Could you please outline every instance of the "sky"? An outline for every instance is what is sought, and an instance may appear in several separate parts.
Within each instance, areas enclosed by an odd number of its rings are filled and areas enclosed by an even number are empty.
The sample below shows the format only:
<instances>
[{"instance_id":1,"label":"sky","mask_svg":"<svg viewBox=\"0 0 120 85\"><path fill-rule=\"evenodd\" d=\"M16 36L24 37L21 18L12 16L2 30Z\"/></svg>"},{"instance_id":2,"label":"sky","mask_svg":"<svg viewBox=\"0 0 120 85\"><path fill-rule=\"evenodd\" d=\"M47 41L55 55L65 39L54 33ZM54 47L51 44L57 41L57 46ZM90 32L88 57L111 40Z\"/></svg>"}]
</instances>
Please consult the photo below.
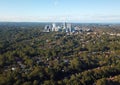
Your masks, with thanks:
<instances>
[{"instance_id":1,"label":"sky","mask_svg":"<svg viewBox=\"0 0 120 85\"><path fill-rule=\"evenodd\" d=\"M107 22L120 23L120 0L0 0L0 21L15 22L66 22L102 22Z\"/></svg>"}]
</instances>

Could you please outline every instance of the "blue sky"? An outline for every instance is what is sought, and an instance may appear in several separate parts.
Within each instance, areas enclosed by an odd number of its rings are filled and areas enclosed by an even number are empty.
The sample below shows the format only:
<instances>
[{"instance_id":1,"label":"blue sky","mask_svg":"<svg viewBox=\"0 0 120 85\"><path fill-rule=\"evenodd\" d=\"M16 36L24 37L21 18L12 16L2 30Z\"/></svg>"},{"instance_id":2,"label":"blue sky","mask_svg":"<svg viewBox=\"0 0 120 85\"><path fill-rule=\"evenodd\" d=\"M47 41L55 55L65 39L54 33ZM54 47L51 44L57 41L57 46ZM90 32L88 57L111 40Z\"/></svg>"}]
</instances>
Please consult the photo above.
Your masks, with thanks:
<instances>
[{"instance_id":1,"label":"blue sky","mask_svg":"<svg viewBox=\"0 0 120 85\"><path fill-rule=\"evenodd\" d=\"M29 22L64 22L62 21L71 22L120 22L120 0L0 0L0 21L6 21Z\"/></svg>"}]
</instances>

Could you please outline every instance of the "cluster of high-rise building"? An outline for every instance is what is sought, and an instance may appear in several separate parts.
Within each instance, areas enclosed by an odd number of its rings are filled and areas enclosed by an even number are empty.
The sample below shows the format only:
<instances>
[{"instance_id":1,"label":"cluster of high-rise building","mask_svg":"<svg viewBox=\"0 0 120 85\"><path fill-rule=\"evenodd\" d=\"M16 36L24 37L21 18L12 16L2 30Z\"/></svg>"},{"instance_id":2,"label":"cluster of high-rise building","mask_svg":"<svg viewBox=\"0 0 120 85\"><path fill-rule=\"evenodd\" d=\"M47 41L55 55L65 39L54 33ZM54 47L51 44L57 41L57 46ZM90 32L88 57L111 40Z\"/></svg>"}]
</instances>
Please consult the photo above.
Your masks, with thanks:
<instances>
[{"instance_id":1,"label":"cluster of high-rise building","mask_svg":"<svg viewBox=\"0 0 120 85\"><path fill-rule=\"evenodd\" d=\"M74 33L78 33L87 32L91 32L92 31L89 27L79 26L80 25L76 26L72 26L72 24L70 23L56 24L54 23L50 25L46 25L44 29L44 32L62 32L71 33L69 34Z\"/></svg>"},{"instance_id":2,"label":"cluster of high-rise building","mask_svg":"<svg viewBox=\"0 0 120 85\"><path fill-rule=\"evenodd\" d=\"M60 26L55 24L54 22L52 25L46 25L44 29L44 32L51 32L55 31L58 32L56 31L65 32L72 32L73 30L72 25L69 23L64 23L61 25Z\"/></svg>"}]
</instances>

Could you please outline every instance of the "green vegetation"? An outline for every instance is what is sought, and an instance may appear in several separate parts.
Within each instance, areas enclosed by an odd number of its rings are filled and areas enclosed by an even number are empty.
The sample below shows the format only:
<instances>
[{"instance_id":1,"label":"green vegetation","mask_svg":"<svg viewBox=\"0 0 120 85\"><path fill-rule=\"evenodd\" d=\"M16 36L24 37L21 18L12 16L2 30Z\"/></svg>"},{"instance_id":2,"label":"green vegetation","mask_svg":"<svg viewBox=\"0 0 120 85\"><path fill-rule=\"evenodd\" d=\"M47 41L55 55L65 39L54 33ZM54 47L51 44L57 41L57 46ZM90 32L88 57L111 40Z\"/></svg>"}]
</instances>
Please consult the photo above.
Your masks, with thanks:
<instances>
[{"instance_id":1,"label":"green vegetation","mask_svg":"<svg viewBox=\"0 0 120 85\"><path fill-rule=\"evenodd\" d=\"M45 33L41 31L42 27L38 26L36 27L20 28L19 26L15 27L9 27L3 26L5 27L0 27L0 85L94 85L120 85L120 36L110 35L106 32L108 31L104 29L98 29L95 34L93 31L91 34L83 33L68 35L66 33L62 33L56 32ZM113 29L108 30L111 32Z\"/></svg>"}]
</instances>

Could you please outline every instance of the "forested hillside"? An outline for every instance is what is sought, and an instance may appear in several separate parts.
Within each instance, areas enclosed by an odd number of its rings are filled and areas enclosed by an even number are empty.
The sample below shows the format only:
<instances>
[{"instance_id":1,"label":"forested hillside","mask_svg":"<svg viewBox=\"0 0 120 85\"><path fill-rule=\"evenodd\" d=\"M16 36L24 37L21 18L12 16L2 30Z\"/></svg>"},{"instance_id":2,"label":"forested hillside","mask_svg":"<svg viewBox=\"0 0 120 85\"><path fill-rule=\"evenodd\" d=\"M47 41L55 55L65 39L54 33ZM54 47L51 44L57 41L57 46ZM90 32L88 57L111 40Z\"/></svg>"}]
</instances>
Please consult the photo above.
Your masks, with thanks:
<instances>
[{"instance_id":1,"label":"forested hillside","mask_svg":"<svg viewBox=\"0 0 120 85\"><path fill-rule=\"evenodd\" d=\"M0 26L0 85L120 85L120 36L110 34L112 33L110 32L119 33L118 28L115 32L114 28L106 28L110 30L102 29L96 27L96 31L88 33L87 32L69 35L65 33L59 32L52 32L46 33L42 32L43 26L32 27L30 26L26 27L12 26L6 27L8 26Z\"/></svg>"}]
</instances>

